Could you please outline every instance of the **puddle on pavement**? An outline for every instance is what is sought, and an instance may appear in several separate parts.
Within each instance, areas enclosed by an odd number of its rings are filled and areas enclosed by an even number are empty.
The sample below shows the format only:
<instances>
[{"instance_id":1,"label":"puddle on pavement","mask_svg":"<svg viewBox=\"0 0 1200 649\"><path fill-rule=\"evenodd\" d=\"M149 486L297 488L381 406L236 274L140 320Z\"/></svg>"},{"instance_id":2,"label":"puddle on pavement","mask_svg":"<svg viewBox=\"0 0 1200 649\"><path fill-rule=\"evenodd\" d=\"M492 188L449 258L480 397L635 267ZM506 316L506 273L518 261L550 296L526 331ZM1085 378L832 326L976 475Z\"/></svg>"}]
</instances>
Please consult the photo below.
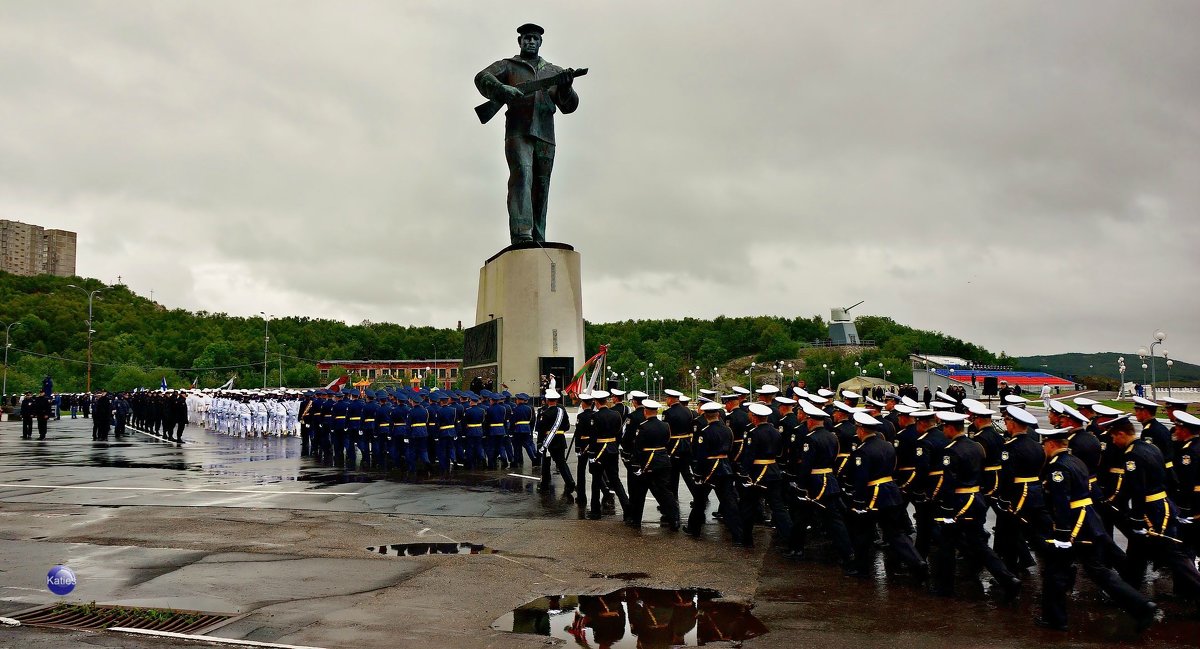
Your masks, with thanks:
<instances>
[{"instance_id":1,"label":"puddle on pavement","mask_svg":"<svg viewBox=\"0 0 1200 649\"><path fill-rule=\"evenodd\" d=\"M750 611L750 606L743 603L720 601L718 592L708 589L665 590L629 587L604 595L551 596L539 598L499 618L491 627L496 630L553 637L565 641L568 646L661 649L683 646L700 646L721 641L738 642L765 634L769 631Z\"/></svg>"},{"instance_id":2,"label":"puddle on pavement","mask_svg":"<svg viewBox=\"0 0 1200 649\"><path fill-rule=\"evenodd\" d=\"M454 555L461 554L496 554L497 551L480 544L444 542L446 543L416 543L396 544L367 547L368 551L383 555L394 556Z\"/></svg>"},{"instance_id":3,"label":"puddle on pavement","mask_svg":"<svg viewBox=\"0 0 1200 649\"><path fill-rule=\"evenodd\" d=\"M650 574L642 572L623 572L621 573L606 574L600 573L592 573L589 577L596 579L610 579L630 581L649 578Z\"/></svg>"}]
</instances>

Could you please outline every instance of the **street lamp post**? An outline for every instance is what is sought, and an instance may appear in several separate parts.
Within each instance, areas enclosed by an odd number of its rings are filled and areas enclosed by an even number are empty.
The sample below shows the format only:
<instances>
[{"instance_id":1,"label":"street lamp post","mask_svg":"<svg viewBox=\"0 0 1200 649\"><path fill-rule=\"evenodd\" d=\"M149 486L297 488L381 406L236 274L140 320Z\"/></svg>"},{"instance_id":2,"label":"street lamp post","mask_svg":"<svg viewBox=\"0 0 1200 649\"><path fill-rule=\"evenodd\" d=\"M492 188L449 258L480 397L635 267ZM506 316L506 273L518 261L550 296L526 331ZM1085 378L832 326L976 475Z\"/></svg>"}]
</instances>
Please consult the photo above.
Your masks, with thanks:
<instances>
[{"instance_id":1,"label":"street lamp post","mask_svg":"<svg viewBox=\"0 0 1200 649\"><path fill-rule=\"evenodd\" d=\"M10 342L10 332L12 327L21 325L23 323L16 321L6 325L6 332L4 356L3 375L3 386L0 390L5 400L7 397L7 376L8 350L11 345Z\"/></svg>"},{"instance_id":2,"label":"street lamp post","mask_svg":"<svg viewBox=\"0 0 1200 649\"><path fill-rule=\"evenodd\" d=\"M1168 357L1168 353L1164 350L1163 355L1166 360L1167 373L1168 391L1168 396L1173 396L1172 391L1170 372L1173 365L1173 360Z\"/></svg>"},{"instance_id":3,"label":"street lamp post","mask_svg":"<svg viewBox=\"0 0 1200 649\"><path fill-rule=\"evenodd\" d=\"M87 361L86 392L91 393L92 342L93 326L93 300L97 294L106 287L90 291L75 285L68 285L68 287L77 289L88 295L87 344Z\"/></svg>"},{"instance_id":4,"label":"street lamp post","mask_svg":"<svg viewBox=\"0 0 1200 649\"><path fill-rule=\"evenodd\" d=\"M1162 330L1158 330L1154 334L1155 341L1150 346L1148 352L1151 374L1151 390L1152 394L1151 399L1156 401L1157 395L1155 384L1156 380L1154 356L1155 346L1162 344L1165 341L1166 335Z\"/></svg>"},{"instance_id":5,"label":"street lamp post","mask_svg":"<svg viewBox=\"0 0 1200 649\"><path fill-rule=\"evenodd\" d=\"M835 373L835 370L829 370L828 375L827 385L827 389L832 390L832 379Z\"/></svg>"},{"instance_id":6,"label":"street lamp post","mask_svg":"<svg viewBox=\"0 0 1200 649\"><path fill-rule=\"evenodd\" d=\"M282 361L283 355L286 345L280 344L279 360L279 387L282 388L283 387L282 366Z\"/></svg>"},{"instance_id":7,"label":"street lamp post","mask_svg":"<svg viewBox=\"0 0 1200 649\"><path fill-rule=\"evenodd\" d=\"M1125 360L1123 356L1118 358L1118 369L1120 377L1120 384L1117 398L1120 399L1124 397L1124 388L1125 382L1124 378L1126 369Z\"/></svg>"},{"instance_id":8,"label":"street lamp post","mask_svg":"<svg viewBox=\"0 0 1200 649\"><path fill-rule=\"evenodd\" d=\"M263 377L263 389L265 389L267 384L267 370L268 354L269 332L269 321L274 315L269 315L264 312L259 312L264 318L264 344Z\"/></svg>"}]
</instances>

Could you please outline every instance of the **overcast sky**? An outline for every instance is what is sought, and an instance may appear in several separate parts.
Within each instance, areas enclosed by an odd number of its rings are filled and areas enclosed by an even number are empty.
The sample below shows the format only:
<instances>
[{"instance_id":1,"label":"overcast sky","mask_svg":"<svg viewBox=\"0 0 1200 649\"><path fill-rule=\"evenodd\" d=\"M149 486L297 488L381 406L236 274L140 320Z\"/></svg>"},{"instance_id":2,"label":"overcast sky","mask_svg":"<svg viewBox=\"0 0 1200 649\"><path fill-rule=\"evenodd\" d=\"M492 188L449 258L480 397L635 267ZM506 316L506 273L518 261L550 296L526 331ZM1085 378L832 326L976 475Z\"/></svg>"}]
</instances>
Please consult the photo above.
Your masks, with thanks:
<instances>
[{"instance_id":1,"label":"overcast sky","mask_svg":"<svg viewBox=\"0 0 1200 649\"><path fill-rule=\"evenodd\" d=\"M532 20L547 28L542 55L559 66L591 68L576 84L581 108L556 120L558 150L551 192L548 239L572 244L582 253L585 318L600 322L634 318L769 314L829 317L829 308L867 300L858 310L964 338L1010 354L1135 350L1162 327L1173 356L1200 361L1200 38L1200 4L1193 2L731 2L727 0L564 2L304 2L232 1L156 2L7 1L0 11L0 217L79 232L78 273L129 286L169 306L245 315L268 313L448 326L473 324L479 265L508 243L502 119L481 127L474 116L476 71L516 52L516 25Z\"/></svg>"}]
</instances>

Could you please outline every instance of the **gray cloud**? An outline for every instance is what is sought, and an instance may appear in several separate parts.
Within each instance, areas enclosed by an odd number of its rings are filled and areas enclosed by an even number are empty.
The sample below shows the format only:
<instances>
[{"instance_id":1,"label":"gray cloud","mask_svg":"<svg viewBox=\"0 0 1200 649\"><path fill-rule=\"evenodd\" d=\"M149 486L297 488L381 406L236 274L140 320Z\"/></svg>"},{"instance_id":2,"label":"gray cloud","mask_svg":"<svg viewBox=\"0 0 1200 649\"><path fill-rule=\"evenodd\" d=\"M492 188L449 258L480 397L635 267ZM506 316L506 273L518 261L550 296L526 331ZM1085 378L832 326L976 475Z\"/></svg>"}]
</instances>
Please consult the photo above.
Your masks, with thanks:
<instances>
[{"instance_id":1,"label":"gray cloud","mask_svg":"<svg viewBox=\"0 0 1200 649\"><path fill-rule=\"evenodd\" d=\"M581 110L557 120L560 142L551 200L550 237L574 244L584 255L585 313L591 320L755 314L812 315L866 298L863 310L969 339L1012 354L1134 349L1163 327L1173 354L1198 359L1200 342L1187 339L1197 318L1200 148L1194 3L1077 2L722 3L708 2L526 4L521 10L463 3L119 2L8 3L0 27L0 215L80 231L79 271L128 285L169 305L242 314L265 312L448 326L473 320L478 264L507 243L501 126L475 123L473 73L515 50L515 25L532 19L547 26L544 56L558 64L592 69L579 83Z\"/></svg>"}]
</instances>

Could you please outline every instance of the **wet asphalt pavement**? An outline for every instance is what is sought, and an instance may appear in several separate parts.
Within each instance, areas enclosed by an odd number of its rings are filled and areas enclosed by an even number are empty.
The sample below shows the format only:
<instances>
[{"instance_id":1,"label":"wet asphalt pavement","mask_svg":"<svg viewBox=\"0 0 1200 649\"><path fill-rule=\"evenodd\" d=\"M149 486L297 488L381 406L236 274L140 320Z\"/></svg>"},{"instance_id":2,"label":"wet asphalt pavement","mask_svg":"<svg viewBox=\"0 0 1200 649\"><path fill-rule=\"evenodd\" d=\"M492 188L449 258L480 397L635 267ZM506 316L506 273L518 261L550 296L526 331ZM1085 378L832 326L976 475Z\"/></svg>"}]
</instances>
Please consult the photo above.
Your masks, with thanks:
<instances>
[{"instance_id":1,"label":"wet asphalt pavement","mask_svg":"<svg viewBox=\"0 0 1200 649\"><path fill-rule=\"evenodd\" d=\"M1000 605L985 584L962 574L956 599L935 598L881 565L872 579L846 579L831 562L789 562L768 549L769 530L759 529L755 551L730 548L716 524L707 525L702 543L657 527L650 502L642 532L630 530L611 517L599 522L580 520L577 507L557 494L537 494L533 482L500 471L408 480L321 466L301 456L297 439L239 439L188 428L180 445L135 432L104 442L90 441L90 419L52 421L48 440L19 440L20 422L0 422L0 615L61 600L44 589L49 566L65 562L79 575L79 587L65 599L245 614L211 635L326 647L541 647L551 638L494 628L497 621L543 596L597 596L629 586L718 590L732 604L747 603L768 632L744 641L744 647L789 647L808 642L831 646L1106 646L1132 643L1158 647L1200 647L1200 627L1195 608L1169 599L1170 579L1159 579L1148 587L1165 611L1165 620L1137 639L1130 620L1106 604L1081 574L1069 636L1033 628L1039 586L1035 568L1017 605ZM115 643L111 634L0 628L0 646L165 646L165 641L122 638ZM438 548L484 546L487 552L390 551L390 547L408 542ZM545 632L574 642L570 628ZM549 618L578 626L574 614Z\"/></svg>"}]
</instances>

